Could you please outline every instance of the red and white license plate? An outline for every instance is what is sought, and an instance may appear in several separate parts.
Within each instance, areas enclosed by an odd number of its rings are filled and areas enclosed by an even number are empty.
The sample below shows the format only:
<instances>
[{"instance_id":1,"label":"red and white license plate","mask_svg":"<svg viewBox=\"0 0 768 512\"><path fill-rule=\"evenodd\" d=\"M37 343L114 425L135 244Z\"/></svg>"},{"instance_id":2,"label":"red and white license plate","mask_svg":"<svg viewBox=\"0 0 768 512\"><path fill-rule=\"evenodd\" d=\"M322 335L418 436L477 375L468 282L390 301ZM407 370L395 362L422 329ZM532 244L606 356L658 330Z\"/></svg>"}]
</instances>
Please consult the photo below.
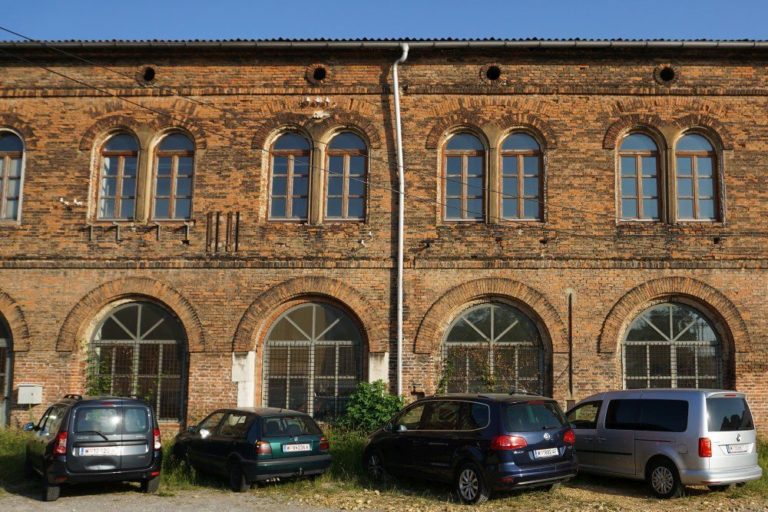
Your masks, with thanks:
<instances>
[{"instance_id":1,"label":"red and white license plate","mask_svg":"<svg viewBox=\"0 0 768 512\"><path fill-rule=\"evenodd\" d=\"M534 451L534 457L538 459L543 458L553 457L559 455L559 448L550 448L548 449L540 449Z\"/></svg>"},{"instance_id":2,"label":"red and white license plate","mask_svg":"<svg viewBox=\"0 0 768 512\"><path fill-rule=\"evenodd\" d=\"M117 446L113 447L82 447L78 449L78 455L83 456L114 456L120 454L120 447Z\"/></svg>"},{"instance_id":3,"label":"red and white license plate","mask_svg":"<svg viewBox=\"0 0 768 512\"><path fill-rule=\"evenodd\" d=\"M296 452L311 451L311 446L307 443L300 444L287 444L282 446L283 452Z\"/></svg>"},{"instance_id":4,"label":"red and white license plate","mask_svg":"<svg viewBox=\"0 0 768 512\"><path fill-rule=\"evenodd\" d=\"M748 452L748 444L730 444L732 445L727 445L727 450L729 454L744 453Z\"/></svg>"}]
</instances>

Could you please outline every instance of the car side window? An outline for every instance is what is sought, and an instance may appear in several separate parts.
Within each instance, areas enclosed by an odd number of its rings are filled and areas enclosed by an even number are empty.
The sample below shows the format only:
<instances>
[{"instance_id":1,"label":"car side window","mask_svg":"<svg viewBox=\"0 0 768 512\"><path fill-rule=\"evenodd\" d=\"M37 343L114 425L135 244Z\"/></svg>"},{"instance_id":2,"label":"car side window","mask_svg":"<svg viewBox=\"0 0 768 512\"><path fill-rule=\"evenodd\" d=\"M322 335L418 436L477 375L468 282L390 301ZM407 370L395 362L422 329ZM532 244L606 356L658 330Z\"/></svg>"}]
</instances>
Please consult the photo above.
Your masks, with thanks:
<instances>
[{"instance_id":1,"label":"car side window","mask_svg":"<svg viewBox=\"0 0 768 512\"><path fill-rule=\"evenodd\" d=\"M236 438L244 438L249 424L249 414L233 412L227 414L219 426L218 435L225 437Z\"/></svg>"},{"instance_id":2,"label":"car side window","mask_svg":"<svg viewBox=\"0 0 768 512\"><path fill-rule=\"evenodd\" d=\"M611 400L608 405L605 422L606 429L623 430L635 430L639 427L640 419L641 400L637 399L621 399L617 400Z\"/></svg>"},{"instance_id":3,"label":"car side window","mask_svg":"<svg viewBox=\"0 0 768 512\"><path fill-rule=\"evenodd\" d=\"M53 411L53 407L50 407L43 415L39 421L37 425L37 429L39 433L44 434L48 433L45 430L45 426L52 411Z\"/></svg>"},{"instance_id":4,"label":"car side window","mask_svg":"<svg viewBox=\"0 0 768 512\"><path fill-rule=\"evenodd\" d=\"M420 424L425 408L425 404L419 404L407 410L398 418L397 423L398 426L402 425L408 430L416 430L420 429Z\"/></svg>"},{"instance_id":5,"label":"car side window","mask_svg":"<svg viewBox=\"0 0 768 512\"><path fill-rule=\"evenodd\" d=\"M205 430L211 433L215 430L221 421L224 416L225 412L214 412L201 422L198 426L198 432Z\"/></svg>"},{"instance_id":6,"label":"car side window","mask_svg":"<svg viewBox=\"0 0 768 512\"><path fill-rule=\"evenodd\" d=\"M477 430L485 427L489 424L490 418L490 408L485 404L473 402L462 402L458 429L466 431L471 430Z\"/></svg>"},{"instance_id":7,"label":"car side window","mask_svg":"<svg viewBox=\"0 0 768 512\"><path fill-rule=\"evenodd\" d=\"M436 401L427 404L424 415L421 422L421 430L430 430L441 431L456 430L458 426L459 413L462 402L452 401Z\"/></svg>"},{"instance_id":8,"label":"car side window","mask_svg":"<svg viewBox=\"0 0 768 512\"><path fill-rule=\"evenodd\" d=\"M41 420L41 426L40 430L43 435L49 435L57 433L61 425L66 409L60 406L52 406L49 410L44 420Z\"/></svg>"},{"instance_id":9,"label":"car side window","mask_svg":"<svg viewBox=\"0 0 768 512\"><path fill-rule=\"evenodd\" d=\"M597 420L602 402L600 401L593 402L590 402L580 405L569 412L567 416L567 420L571 424L573 428L582 429L596 429L597 424Z\"/></svg>"}]
</instances>

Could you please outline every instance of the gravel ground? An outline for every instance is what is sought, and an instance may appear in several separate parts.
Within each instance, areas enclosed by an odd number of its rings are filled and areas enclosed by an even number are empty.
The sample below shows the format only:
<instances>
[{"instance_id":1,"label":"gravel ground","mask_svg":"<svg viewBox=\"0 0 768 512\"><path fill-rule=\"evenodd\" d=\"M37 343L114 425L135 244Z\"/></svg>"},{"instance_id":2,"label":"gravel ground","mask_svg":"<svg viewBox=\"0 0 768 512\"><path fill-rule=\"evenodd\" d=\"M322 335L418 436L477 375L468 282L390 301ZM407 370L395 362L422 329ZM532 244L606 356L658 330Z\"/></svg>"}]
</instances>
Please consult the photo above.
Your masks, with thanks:
<instances>
[{"instance_id":1,"label":"gravel ground","mask_svg":"<svg viewBox=\"0 0 768 512\"><path fill-rule=\"evenodd\" d=\"M38 501L39 489L35 484L26 485L0 495L0 511L135 511L171 510L175 512L216 510L221 511L239 511L319 512L357 510L393 512L454 512L471 510L492 511L601 511L680 512L684 511L731 512L768 511L768 499L749 492L733 491L714 493L702 488L689 488L687 498L667 501L656 500L646 490L643 484L611 479L580 479L551 493L527 491L498 495L482 507L470 508L457 504L447 487L399 482L396 488L377 490L345 487L329 481L290 483L254 489L244 494L238 494L218 489L197 488L192 490L162 490L156 495L142 495L136 486L127 484L85 485L64 488L60 499L52 504Z\"/></svg>"}]
</instances>

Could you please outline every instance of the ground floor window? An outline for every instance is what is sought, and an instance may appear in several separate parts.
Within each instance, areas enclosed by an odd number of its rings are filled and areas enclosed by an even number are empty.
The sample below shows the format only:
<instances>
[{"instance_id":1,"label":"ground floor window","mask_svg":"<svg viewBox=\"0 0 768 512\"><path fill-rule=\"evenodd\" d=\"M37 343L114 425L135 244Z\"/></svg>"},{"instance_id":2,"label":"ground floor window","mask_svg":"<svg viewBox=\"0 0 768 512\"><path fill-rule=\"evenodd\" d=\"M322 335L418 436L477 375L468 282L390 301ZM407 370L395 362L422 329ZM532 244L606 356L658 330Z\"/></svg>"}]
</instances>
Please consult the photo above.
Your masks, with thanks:
<instances>
[{"instance_id":1,"label":"ground floor window","mask_svg":"<svg viewBox=\"0 0 768 512\"><path fill-rule=\"evenodd\" d=\"M308 303L289 309L276 320L266 338L264 354L264 403L272 407L288 408L309 413L319 420L328 419L338 416L345 410L348 397L362 379L362 336L359 328L349 315L337 308L325 303Z\"/></svg>"},{"instance_id":2,"label":"ground floor window","mask_svg":"<svg viewBox=\"0 0 768 512\"><path fill-rule=\"evenodd\" d=\"M647 388L722 388L722 342L707 318L700 312L689 306L677 303L662 303L646 309L631 323L623 342L624 387L628 389Z\"/></svg>"},{"instance_id":3,"label":"ground floor window","mask_svg":"<svg viewBox=\"0 0 768 512\"><path fill-rule=\"evenodd\" d=\"M93 336L89 361L88 392L118 396L137 396L145 399L154 406L159 419L181 421L184 399L184 362L186 337L182 326L173 314L157 304L146 302L132 302L115 307L101 323Z\"/></svg>"},{"instance_id":4,"label":"ground floor window","mask_svg":"<svg viewBox=\"0 0 768 512\"><path fill-rule=\"evenodd\" d=\"M458 316L448 329L444 342L444 355L443 386L450 392L475 392L524 390L540 394L545 392L544 373L545 356L541 336L534 322L523 311L504 303L487 303L472 307Z\"/></svg>"}]
</instances>

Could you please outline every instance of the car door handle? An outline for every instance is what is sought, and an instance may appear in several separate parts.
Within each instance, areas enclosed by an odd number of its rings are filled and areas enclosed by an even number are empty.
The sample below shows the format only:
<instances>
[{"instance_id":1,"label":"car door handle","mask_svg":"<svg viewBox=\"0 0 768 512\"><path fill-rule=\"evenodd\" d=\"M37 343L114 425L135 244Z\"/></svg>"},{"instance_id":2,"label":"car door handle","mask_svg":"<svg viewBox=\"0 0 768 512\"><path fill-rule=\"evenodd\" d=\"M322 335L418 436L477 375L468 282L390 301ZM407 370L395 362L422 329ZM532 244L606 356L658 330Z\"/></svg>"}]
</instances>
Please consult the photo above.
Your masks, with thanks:
<instances>
[{"instance_id":1,"label":"car door handle","mask_svg":"<svg viewBox=\"0 0 768 512\"><path fill-rule=\"evenodd\" d=\"M597 438L599 442L602 442L607 440L608 439L603 437L599 437Z\"/></svg>"}]
</instances>

